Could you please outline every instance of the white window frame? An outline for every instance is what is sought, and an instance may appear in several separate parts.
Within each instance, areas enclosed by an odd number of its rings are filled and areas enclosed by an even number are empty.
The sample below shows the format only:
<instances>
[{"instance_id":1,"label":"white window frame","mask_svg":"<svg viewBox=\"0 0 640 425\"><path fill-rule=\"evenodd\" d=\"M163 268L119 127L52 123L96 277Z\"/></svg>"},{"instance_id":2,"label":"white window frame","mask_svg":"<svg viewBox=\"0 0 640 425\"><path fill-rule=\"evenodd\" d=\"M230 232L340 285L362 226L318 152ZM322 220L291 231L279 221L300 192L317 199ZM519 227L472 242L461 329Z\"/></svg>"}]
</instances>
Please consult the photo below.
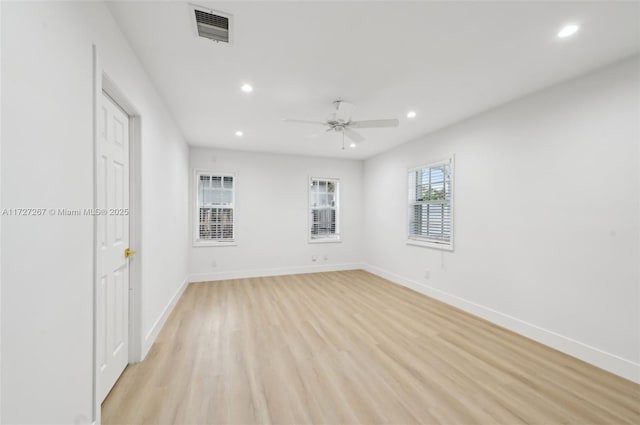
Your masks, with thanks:
<instances>
[{"instance_id":1,"label":"white window frame","mask_svg":"<svg viewBox=\"0 0 640 425\"><path fill-rule=\"evenodd\" d=\"M310 176L308 182L308 192L307 196L308 214L308 225L307 227L308 243L338 243L342 242L341 225L341 216L340 199L341 183L339 178L327 177L320 177ZM312 232L313 216L313 208L311 200L311 189L314 181L330 181L336 183L335 202L336 230L334 235L329 237L312 237L311 230Z\"/></svg>"},{"instance_id":2,"label":"white window frame","mask_svg":"<svg viewBox=\"0 0 640 425\"><path fill-rule=\"evenodd\" d=\"M235 173L221 172L209 170L194 170L193 181L193 213L193 247L237 246L237 193L238 189L237 182L237 176ZM233 177L232 202L231 207L233 210L233 236L231 239L205 240L201 240L199 231L200 217L199 190L198 192L200 176L204 176L228 177Z\"/></svg>"},{"instance_id":3,"label":"white window frame","mask_svg":"<svg viewBox=\"0 0 640 425\"><path fill-rule=\"evenodd\" d=\"M454 247L454 236L455 224L454 205L455 195L454 184L455 176L454 155L451 155L445 159L414 167L407 170L407 188L408 196L406 229L407 233L407 244L416 246L432 248L449 251L453 251ZM449 242L436 239L432 239L420 237L411 234L412 207L415 202L415 184L412 185L412 174L419 170L427 168L434 168L448 163L450 167L450 174L449 193L450 203L451 225L450 238Z\"/></svg>"}]
</instances>

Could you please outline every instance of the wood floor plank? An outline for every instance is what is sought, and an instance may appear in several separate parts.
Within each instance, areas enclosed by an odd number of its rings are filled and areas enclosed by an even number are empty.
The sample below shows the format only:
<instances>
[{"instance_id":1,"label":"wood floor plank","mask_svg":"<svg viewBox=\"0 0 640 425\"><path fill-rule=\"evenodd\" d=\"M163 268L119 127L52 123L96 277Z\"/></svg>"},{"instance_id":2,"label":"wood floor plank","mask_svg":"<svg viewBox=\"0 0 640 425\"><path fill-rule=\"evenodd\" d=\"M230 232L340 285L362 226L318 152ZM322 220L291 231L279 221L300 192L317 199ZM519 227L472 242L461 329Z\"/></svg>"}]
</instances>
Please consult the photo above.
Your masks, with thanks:
<instances>
[{"instance_id":1,"label":"wood floor plank","mask_svg":"<svg viewBox=\"0 0 640 425\"><path fill-rule=\"evenodd\" d=\"M232 280L189 285L143 363L129 365L101 407L103 424L526 424L640 424L640 386L464 312L363 271L338 272Z\"/></svg>"}]
</instances>

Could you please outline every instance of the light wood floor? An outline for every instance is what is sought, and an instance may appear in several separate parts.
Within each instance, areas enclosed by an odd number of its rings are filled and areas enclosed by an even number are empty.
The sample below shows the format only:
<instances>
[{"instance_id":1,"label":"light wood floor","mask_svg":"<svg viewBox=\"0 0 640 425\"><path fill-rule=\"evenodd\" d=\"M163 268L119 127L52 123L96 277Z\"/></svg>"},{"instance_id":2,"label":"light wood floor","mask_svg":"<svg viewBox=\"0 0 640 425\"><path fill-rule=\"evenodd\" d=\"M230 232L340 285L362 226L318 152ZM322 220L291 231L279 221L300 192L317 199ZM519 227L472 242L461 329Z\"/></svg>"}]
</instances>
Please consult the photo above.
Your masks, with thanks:
<instances>
[{"instance_id":1,"label":"light wood floor","mask_svg":"<svg viewBox=\"0 0 640 425\"><path fill-rule=\"evenodd\" d=\"M128 367L103 405L103 424L196 424L215 423L238 424L357 424L496 424L640 423L640 386L613 375L417 293L362 271L351 271L190 284L144 362Z\"/></svg>"}]
</instances>

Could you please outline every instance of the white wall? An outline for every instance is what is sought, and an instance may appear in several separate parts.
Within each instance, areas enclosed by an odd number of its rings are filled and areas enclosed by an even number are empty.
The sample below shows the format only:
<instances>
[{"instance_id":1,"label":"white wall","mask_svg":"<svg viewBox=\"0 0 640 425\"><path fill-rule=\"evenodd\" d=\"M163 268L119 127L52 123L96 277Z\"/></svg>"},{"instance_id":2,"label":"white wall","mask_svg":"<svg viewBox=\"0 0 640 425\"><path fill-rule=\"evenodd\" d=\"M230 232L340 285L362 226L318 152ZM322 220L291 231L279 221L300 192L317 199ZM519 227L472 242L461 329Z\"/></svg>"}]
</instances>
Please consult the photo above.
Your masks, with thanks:
<instances>
[{"instance_id":1,"label":"white wall","mask_svg":"<svg viewBox=\"0 0 640 425\"><path fill-rule=\"evenodd\" d=\"M508 104L365 161L365 261L371 271L458 306L636 381L640 381L639 215L639 64L638 57ZM455 252L448 252L406 245L407 168L443 158L455 153ZM425 279L425 270L430 270L430 279Z\"/></svg>"},{"instance_id":2,"label":"white wall","mask_svg":"<svg viewBox=\"0 0 640 425\"><path fill-rule=\"evenodd\" d=\"M187 275L188 211L188 150L180 133L104 4L93 2L2 2L2 207L7 208L86 208L93 206L93 148L92 125L93 91L92 44L96 43L104 70L127 96L141 116L143 216L142 243L138 259L142 266L144 300L142 314L143 336L147 334ZM2 345L1 349L2 423L88 423L92 418L93 225L90 217L6 217L2 218Z\"/></svg>"},{"instance_id":3,"label":"white wall","mask_svg":"<svg viewBox=\"0 0 640 425\"><path fill-rule=\"evenodd\" d=\"M2 331L1 333L2 325L2 261L0 261L0 348L2 348ZM2 128L2 115L0 112L0 189L2 186L2 174L1 170L2 156L1 152ZM2 381L1 377L2 371L0 366L0 423L2 416ZM0 51L0 100L2 97L2 61L1 48ZM2 21L2 3L0 0L0 25ZM2 240L2 234L1 230L2 224L2 220L0 220L0 241ZM0 211L2 210L3 206L2 198L0 195ZM2 364L2 350L0 349L0 365ZM0 47L2 44L2 31L0 31ZM2 257L1 249L3 245L0 243L0 260ZM1 104L0 109L1 111Z\"/></svg>"},{"instance_id":4,"label":"white wall","mask_svg":"<svg viewBox=\"0 0 640 425\"><path fill-rule=\"evenodd\" d=\"M0 243L0 422L2 422L2 348L2 286L2 244ZM2 186L2 115L0 112L0 189ZM0 48L0 99L2 99L2 53ZM2 3L0 0L0 25L2 22ZM0 220L0 241L2 240L2 220ZM2 196L0 196L0 212L5 205L2 202ZM2 46L2 31L0 31L0 46ZM2 105L0 105L0 110L2 109Z\"/></svg>"},{"instance_id":5,"label":"white wall","mask_svg":"<svg viewBox=\"0 0 640 425\"><path fill-rule=\"evenodd\" d=\"M191 169L236 173L237 184L236 203L236 232L237 246L223 247L190 247L190 261L191 281L204 281L238 277L335 270L359 267L361 263L362 241L361 224L363 195L362 180L362 161L317 158L237 151L191 148ZM340 178L341 243L308 244L308 180L310 176ZM314 255L319 257L315 263L310 259Z\"/></svg>"}]
</instances>

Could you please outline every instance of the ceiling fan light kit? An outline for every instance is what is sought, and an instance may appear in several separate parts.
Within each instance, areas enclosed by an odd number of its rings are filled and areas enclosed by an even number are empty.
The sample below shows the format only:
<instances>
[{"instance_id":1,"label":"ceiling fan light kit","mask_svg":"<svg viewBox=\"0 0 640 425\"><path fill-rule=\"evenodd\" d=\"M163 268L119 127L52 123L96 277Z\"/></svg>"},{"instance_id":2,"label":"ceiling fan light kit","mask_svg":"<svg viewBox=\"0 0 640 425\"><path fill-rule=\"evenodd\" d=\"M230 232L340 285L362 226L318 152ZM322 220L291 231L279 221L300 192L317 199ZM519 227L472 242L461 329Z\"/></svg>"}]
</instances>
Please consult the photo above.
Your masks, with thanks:
<instances>
[{"instance_id":1,"label":"ceiling fan light kit","mask_svg":"<svg viewBox=\"0 0 640 425\"><path fill-rule=\"evenodd\" d=\"M385 119L375 120L353 121L351 119L354 106L355 105L340 99L333 102L335 109L330 115L326 121L317 121L290 119L284 119L285 122L319 125L326 126L326 132L337 132L342 133L343 139L342 149L345 149L344 138L345 136L353 142L350 146L354 144L362 143L366 139L361 134L354 130L354 128L383 128L396 127L400 124L398 119Z\"/></svg>"}]
</instances>

